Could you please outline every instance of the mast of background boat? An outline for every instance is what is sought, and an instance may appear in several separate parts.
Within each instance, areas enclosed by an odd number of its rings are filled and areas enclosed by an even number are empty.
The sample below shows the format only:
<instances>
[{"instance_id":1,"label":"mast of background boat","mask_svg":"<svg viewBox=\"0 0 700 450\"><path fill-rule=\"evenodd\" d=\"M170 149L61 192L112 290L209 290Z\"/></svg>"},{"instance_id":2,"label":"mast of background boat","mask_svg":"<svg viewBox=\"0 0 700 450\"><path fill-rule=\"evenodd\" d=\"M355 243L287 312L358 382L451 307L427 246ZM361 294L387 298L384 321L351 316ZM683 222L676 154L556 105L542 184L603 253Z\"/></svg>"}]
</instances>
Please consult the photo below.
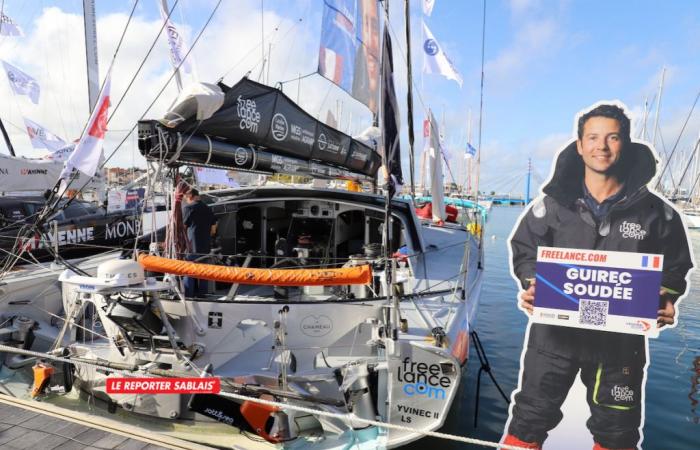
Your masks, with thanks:
<instances>
[{"instance_id":1,"label":"mast of background boat","mask_svg":"<svg viewBox=\"0 0 700 450\"><path fill-rule=\"evenodd\" d=\"M663 88L666 68L663 67L660 81L659 86L659 90L657 96L657 102L656 106L654 128L652 134L652 146L655 146L656 137L658 126L659 117L660 109L660 105Z\"/></svg>"},{"instance_id":2,"label":"mast of background boat","mask_svg":"<svg viewBox=\"0 0 700 450\"><path fill-rule=\"evenodd\" d=\"M13 146L10 140L9 136L1 119L0 120L0 131L1 131L9 152L12 157L16 156L15 153Z\"/></svg>"},{"instance_id":3,"label":"mast of background boat","mask_svg":"<svg viewBox=\"0 0 700 450\"><path fill-rule=\"evenodd\" d=\"M407 121L408 131L409 153L409 167L410 193L412 202L415 202L415 191L414 174L415 170L414 149L413 111L412 90L412 74L411 51L411 42L410 25L411 21L410 8L410 0L405 0L405 23L406 33L407 65Z\"/></svg>"},{"instance_id":4,"label":"mast of background boat","mask_svg":"<svg viewBox=\"0 0 700 450\"><path fill-rule=\"evenodd\" d=\"M83 0L83 12L86 50L87 74L89 109L91 114L98 99L100 89L96 30L95 9L94 0Z\"/></svg>"},{"instance_id":5,"label":"mast of background boat","mask_svg":"<svg viewBox=\"0 0 700 450\"><path fill-rule=\"evenodd\" d=\"M648 97L645 97L644 102L644 110L643 114L641 130L639 136L642 140L647 140L647 132L646 132L648 116L649 111L648 108Z\"/></svg>"}]
</instances>

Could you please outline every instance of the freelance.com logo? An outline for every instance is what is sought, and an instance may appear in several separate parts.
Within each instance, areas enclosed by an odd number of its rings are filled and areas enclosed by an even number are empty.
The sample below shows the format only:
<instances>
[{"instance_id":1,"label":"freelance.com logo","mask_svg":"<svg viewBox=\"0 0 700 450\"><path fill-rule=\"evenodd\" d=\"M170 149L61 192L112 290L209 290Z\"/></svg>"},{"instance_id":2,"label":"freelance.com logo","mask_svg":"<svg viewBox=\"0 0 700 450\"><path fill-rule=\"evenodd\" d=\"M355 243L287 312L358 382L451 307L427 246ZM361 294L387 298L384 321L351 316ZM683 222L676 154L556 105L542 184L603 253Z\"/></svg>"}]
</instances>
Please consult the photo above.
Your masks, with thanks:
<instances>
[{"instance_id":1,"label":"freelance.com logo","mask_svg":"<svg viewBox=\"0 0 700 450\"><path fill-rule=\"evenodd\" d=\"M398 381L404 383L403 387L403 391L408 397L421 396L433 399L440 399L442 400L446 398L446 392L445 388L450 388L452 380L449 377L443 374L440 364L428 364L421 362L417 363L406 357L402 362L398 370L397 375Z\"/></svg>"}]
</instances>

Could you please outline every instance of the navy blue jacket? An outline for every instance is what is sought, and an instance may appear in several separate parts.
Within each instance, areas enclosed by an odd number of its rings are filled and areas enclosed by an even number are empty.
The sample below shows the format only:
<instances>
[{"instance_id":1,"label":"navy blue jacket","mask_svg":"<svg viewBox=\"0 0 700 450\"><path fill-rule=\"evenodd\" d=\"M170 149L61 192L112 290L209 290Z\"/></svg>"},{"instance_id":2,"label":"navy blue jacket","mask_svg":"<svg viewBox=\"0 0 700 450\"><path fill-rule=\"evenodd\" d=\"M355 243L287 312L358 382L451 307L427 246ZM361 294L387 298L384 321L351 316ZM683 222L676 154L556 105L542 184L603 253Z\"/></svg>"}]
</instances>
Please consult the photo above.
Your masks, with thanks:
<instances>
[{"instance_id":1,"label":"navy blue jacket","mask_svg":"<svg viewBox=\"0 0 700 450\"><path fill-rule=\"evenodd\" d=\"M686 275L693 266L684 226L678 213L660 197L650 192L646 186L655 174L656 162L650 149L640 143L629 143L623 151L621 159L616 165L617 176L625 185L625 195L609 208L608 214L596 221L583 198L584 165L574 142L559 154L552 179L543 189L544 195L535 200L521 220L511 240L512 260L515 274L525 289L530 285L527 279L535 277L535 268L538 246L664 254L662 286L680 294L686 291ZM533 323L528 346L561 356L586 355L593 360L618 359L620 352L636 353L644 350L643 337L603 331L577 329Z\"/></svg>"},{"instance_id":2,"label":"navy blue jacket","mask_svg":"<svg viewBox=\"0 0 700 450\"><path fill-rule=\"evenodd\" d=\"M216 223L216 219L209 206L204 203L200 200L183 206L183 219L184 223L187 228L188 238L192 245L191 253L197 255L209 254L211 247L211 226Z\"/></svg>"}]
</instances>

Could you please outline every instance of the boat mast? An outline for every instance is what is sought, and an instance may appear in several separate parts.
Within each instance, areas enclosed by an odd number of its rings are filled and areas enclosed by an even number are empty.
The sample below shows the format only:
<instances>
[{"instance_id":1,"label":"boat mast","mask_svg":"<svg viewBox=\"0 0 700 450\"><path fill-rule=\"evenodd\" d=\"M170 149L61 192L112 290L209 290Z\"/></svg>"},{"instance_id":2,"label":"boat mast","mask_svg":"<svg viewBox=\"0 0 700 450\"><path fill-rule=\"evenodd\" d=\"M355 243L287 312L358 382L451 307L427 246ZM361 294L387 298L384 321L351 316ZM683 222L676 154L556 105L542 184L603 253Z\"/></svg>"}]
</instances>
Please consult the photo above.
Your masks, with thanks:
<instances>
[{"instance_id":1,"label":"boat mast","mask_svg":"<svg viewBox=\"0 0 700 450\"><path fill-rule=\"evenodd\" d=\"M85 38L87 71L89 110L92 113L98 98L100 90L96 31L95 10L94 0L83 0L83 11Z\"/></svg>"},{"instance_id":2,"label":"boat mast","mask_svg":"<svg viewBox=\"0 0 700 450\"><path fill-rule=\"evenodd\" d=\"M385 71L387 62L384 58L392 58L387 49L387 43L383 41L380 63L380 90L382 94L380 103L382 122L382 138L384 145L382 153L384 177L384 188L385 204L383 244L384 248L385 296L391 300L392 306L387 326L390 331L390 336L394 341L398 339L399 307L399 300L393 289L393 260L391 251L392 237L392 193L392 174L390 168L391 162L385 134L386 116L384 94L386 78ZM389 19L389 0L384 0L385 28L384 39L389 38L386 29ZM379 124L379 114L375 114L375 123ZM394 138L399 139L397 134Z\"/></svg>"},{"instance_id":3,"label":"boat mast","mask_svg":"<svg viewBox=\"0 0 700 450\"><path fill-rule=\"evenodd\" d=\"M478 142L476 160L477 167L475 181L476 192L474 202L478 204L479 197L480 165L482 149L482 131L484 87L485 48L485 39L486 17L486 0L484 0L483 5L482 41L481 58L481 70L480 93L480 103L478 129ZM483 248L480 242L480 250Z\"/></svg>"},{"instance_id":4,"label":"boat mast","mask_svg":"<svg viewBox=\"0 0 700 450\"><path fill-rule=\"evenodd\" d=\"M465 153L466 164L465 171L465 193L467 197L471 194L471 184L472 162L473 157L469 153ZM471 145L472 139L472 111L469 107L468 114L467 146ZM469 152L470 148L467 148L465 152Z\"/></svg>"},{"instance_id":5,"label":"boat mast","mask_svg":"<svg viewBox=\"0 0 700 450\"><path fill-rule=\"evenodd\" d=\"M641 139L646 141L647 139L647 123L649 110L648 109L648 97L645 97L644 102L644 108L641 131L640 134Z\"/></svg>"},{"instance_id":6,"label":"boat mast","mask_svg":"<svg viewBox=\"0 0 700 450\"><path fill-rule=\"evenodd\" d=\"M658 126L660 107L661 98L663 89L666 68L663 67L659 86L659 90L657 96L657 101L655 115L654 128L652 132L652 145L655 146L656 137Z\"/></svg>"},{"instance_id":7,"label":"boat mast","mask_svg":"<svg viewBox=\"0 0 700 450\"><path fill-rule=\"evenodd\" d=\"M410 8L410 0L405 0L405 17L407 60L407 117L408 134L409 150L409 167L410 193L412 201L415 201L415 191L414 174L415 170L414 153L414 141L413 118L412 83L411 41L410 28L411 21Z\"/></svg>"}]
</instances>

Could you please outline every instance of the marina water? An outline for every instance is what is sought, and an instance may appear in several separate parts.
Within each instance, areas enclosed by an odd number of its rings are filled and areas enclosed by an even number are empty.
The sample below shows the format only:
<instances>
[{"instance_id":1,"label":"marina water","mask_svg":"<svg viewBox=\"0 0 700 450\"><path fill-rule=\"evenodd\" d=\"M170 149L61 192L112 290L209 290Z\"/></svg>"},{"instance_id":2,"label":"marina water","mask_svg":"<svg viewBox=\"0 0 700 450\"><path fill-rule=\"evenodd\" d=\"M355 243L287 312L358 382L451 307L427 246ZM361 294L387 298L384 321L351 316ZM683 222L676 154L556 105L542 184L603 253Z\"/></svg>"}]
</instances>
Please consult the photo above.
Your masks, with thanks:
<instances>
[{"instance_id":1,"label":"marina water","mask_svg":"<svg viewBox=\"0 0 700 450\"><path fill-rule=\"evenodd\" d=\"M690 294L680 303L678 325L661 333L659 338L650 340L651 363L648 370L643 448L648 450L667 449L687 450L700 449L700 269L692 273ZM480 304L475 328L485 349L493 373L508 398L517 385L519 372L519 362L528 317L516 307L517 287L509 272L507 239L523 208L506 206L492 208L486 228L484 243L486 269ZM448 433L492 441L499 441L508 415L508 407L487 374L482 374L477 428L474 427L476 384L480 364L472 342L467 368L450 415L441 431ZM428 438L406 447L414 450L426 448L431 445L441 449L465 448L464 444ZM696 262L700 262L700 231L689 231ZM579 412L582 424L588 417L588 411ZM579 450L573 444L568 450Z\"/></svg>"}]
</instances>

